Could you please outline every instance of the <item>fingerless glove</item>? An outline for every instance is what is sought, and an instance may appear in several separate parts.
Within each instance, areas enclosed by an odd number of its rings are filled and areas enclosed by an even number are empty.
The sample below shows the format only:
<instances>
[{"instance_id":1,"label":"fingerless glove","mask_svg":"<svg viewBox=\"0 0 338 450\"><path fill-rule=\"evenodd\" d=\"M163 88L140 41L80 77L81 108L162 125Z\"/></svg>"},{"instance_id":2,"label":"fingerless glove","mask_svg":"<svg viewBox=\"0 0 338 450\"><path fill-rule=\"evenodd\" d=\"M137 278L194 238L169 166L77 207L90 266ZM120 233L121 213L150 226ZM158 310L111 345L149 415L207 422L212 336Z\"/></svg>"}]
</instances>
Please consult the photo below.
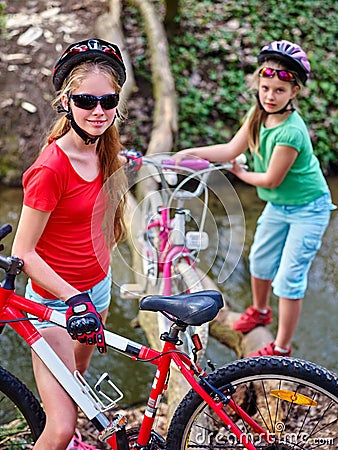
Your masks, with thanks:
<instances>
[{"instance_id":1,"label":"fingerless glove","mask_svg":"<svg viewBox=\"0 0 338 450\"><path fill-rule=\"evenodd\" d=\"M86 293L81 293L69 298L66 302L68 306L66 313L66 323L68 332L73 339L85 344L92 345L96 344L100 353L106 353L106 346L104 336L104 330L101 317L97 311L88 294Z\"/></svg>"}]
</instances>

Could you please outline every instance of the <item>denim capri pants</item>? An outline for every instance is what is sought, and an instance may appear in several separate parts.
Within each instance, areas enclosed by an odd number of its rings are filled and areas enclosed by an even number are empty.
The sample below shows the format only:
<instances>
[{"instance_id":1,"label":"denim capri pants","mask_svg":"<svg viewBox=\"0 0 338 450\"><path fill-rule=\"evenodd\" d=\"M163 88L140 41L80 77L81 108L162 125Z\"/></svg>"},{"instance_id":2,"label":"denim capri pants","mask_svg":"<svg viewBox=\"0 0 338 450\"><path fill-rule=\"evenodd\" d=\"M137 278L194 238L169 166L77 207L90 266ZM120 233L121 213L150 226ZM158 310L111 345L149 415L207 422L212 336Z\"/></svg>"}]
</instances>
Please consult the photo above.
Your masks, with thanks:
<instances>
[{"instance_id":1,"label":"denim capri pants","mask_svg":"<svg viewBox=\"0 0 338 450\"><path fill-rule=\"evenodd\" d=\"M106 277L92 288L82 292L88 293L98 312L101 313L109 307L111 295L111 285L112 279L110 267ZM31 281L29 278L26 288L25 297L38 303L42 304L65 314L68 308L68 306L61 299L47 299L39 295L32 288ZM33 323L36 328L48 328L57 325L47 321L42 321L34 320ZM30 318L35 316L29 315Z\"/></svg>"},{"instance_id":2,"label":"denim capri pants","mask_svg":"<svg viewBox=\"0 0 338 450\"><path fill-rule=\"evenodd\" d=\"M329 193L325 193L318 198L304 205L296 206L290 206L267 203L258 221L254 239L249 256L250 272L254 277L272 281L273 292L276 296L291 299L300 299L304 297L307 286L308 273L312 262L321 245L322 238L330 220L330 212L334 207L331 202L331 197Z\"/></svg>"}]
</instances>

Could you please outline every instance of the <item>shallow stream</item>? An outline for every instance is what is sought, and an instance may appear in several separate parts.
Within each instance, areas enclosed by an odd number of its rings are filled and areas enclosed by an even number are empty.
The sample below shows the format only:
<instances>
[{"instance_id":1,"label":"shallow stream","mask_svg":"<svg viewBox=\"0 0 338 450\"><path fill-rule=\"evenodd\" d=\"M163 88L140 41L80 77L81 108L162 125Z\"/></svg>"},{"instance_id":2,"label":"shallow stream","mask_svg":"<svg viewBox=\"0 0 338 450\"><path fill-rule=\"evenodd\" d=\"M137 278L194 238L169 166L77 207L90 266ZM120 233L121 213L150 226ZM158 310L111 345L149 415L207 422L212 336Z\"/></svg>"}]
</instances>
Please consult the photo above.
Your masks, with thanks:
<instances>
[{"instance_id":1,"label":"shallow stream","mask_svg":"<svg viewBox=\"0 0 338 450\"><path fill-rule=\"evenodd\" d=\"M319 363L337 372L338 348L337 308L338 299L338 212L332 214L331 221L320 250L312 266L309 278L309 284L299 325L293 341L294 350L293 355ZM247 267L247 257L257 218L263 206L256 196L255 189L245 185L238 184L236 190L243 208L245 219L244 247L235 268L218 286L236 311L241 311L251 303L250 283ZM93 383L103 371L108 371L115 384L124 391L125 396L121 406L143 403L145 401L153 372L153 366L134 362L122 355L109 351L105 356L95 353L88 377L89 382ZM31 389L35 390L29 350L20 338L7 326L1 337L1 364L25 382ZM110 330L136 341L146 344L146 339L142 329L131 327L131 322L137 315L137 300L122 300L119 295L119 286L114 284L112 291L112 302L107 326ZM217 250L215 247L216 239L210 238L210 246L201 257L201 266L215 282L219 281L225 255L228 249L226 239L222 239L221 230L227 227L224 216L216 205L212 212L219 233ZM14 229L19 217L22 198L21 189L7 188L2 186L0 192L0 223L11 223ZM130 265L130 251L126 244L121 244L113 263L114 278L119 283L133 283L132 272L125 269L125 265L119 263L121 257ZM211 339L207 353L207 357L213 360L219 366L234 359L234 353ZM338 178L329 180L334 202L338 205ZM23 275L18 284L19 293L23 292L25 279ZM277 312L277 300L271 299L276 318ZM8 252L10 248L10 238L4 241ZM276 332L276 319L271 327L272 333ZM234 223L233 236L236 244L236 223ZM243 236L238 236L239 245ZM241 224L237 227L241 234Z\"/></svg>"}]
</instances>

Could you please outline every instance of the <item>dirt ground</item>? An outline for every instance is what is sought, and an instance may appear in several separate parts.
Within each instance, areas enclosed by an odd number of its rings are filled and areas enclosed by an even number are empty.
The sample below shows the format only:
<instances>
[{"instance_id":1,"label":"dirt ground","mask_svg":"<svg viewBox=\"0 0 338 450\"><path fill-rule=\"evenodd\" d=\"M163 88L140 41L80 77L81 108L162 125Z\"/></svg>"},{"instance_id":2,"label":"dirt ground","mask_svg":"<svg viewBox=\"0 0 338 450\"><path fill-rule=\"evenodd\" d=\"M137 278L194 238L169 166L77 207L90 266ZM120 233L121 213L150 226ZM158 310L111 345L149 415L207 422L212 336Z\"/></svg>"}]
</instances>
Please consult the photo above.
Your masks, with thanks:
<instances>
[{"instance_id":1,"label":"dirt ground","mask_svg":"<svg viewBox=\"0 0 338 450\"><path fill-rule=\"evenodd\" d=\"M5 31L1 34L0 61L0 126L2 131L0 137L0 181L9 185L20 185L21 174L32 162L38 153L55 114L50 105L54 94L51 80L52 68L57 58L70 43L97 35L95 27L97 17L106 12L109 4L104 0L91 1L85 0L72 1L62 0L5 0L7 18ZM120 127L121 141L127 146L145 151L151 127L151 99L145 100L143 96L135 95L128 103L128 121ZM137 32L128 37L131 52L137 47L133 41ZM1 164L11 168L4 178ZM133 135L132 128L135 123L139 124L137 136ZM131 27L132 21L127 21Z\"/></svg>"}]
</instances>

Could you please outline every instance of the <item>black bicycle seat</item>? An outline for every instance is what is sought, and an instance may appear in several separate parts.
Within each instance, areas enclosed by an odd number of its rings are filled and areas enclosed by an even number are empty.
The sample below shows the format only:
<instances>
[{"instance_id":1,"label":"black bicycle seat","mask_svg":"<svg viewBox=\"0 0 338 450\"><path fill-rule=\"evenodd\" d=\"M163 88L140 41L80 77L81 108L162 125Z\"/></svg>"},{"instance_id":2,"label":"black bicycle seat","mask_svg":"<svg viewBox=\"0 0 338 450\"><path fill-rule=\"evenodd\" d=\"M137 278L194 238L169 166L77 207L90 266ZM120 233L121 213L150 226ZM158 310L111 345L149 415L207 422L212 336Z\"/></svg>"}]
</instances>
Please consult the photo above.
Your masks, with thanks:
<instances>
[{"instance_id":1,"label":"black bicycle seat","mask_svg":"<svg viewBox=\"0 0 338 450\"><path fill-rule=\"evenodd\" d=\"M166 296L152 295L144 297L140 302L139 307L140 310L144 310L160 312L165 312L173 316L188 325L198 326L210 321L215 318L219 310L223 305L223 298L219 291L212 290L207 290L188 294L183 294L172 296Z\"/></svg>"}]
</instances>

